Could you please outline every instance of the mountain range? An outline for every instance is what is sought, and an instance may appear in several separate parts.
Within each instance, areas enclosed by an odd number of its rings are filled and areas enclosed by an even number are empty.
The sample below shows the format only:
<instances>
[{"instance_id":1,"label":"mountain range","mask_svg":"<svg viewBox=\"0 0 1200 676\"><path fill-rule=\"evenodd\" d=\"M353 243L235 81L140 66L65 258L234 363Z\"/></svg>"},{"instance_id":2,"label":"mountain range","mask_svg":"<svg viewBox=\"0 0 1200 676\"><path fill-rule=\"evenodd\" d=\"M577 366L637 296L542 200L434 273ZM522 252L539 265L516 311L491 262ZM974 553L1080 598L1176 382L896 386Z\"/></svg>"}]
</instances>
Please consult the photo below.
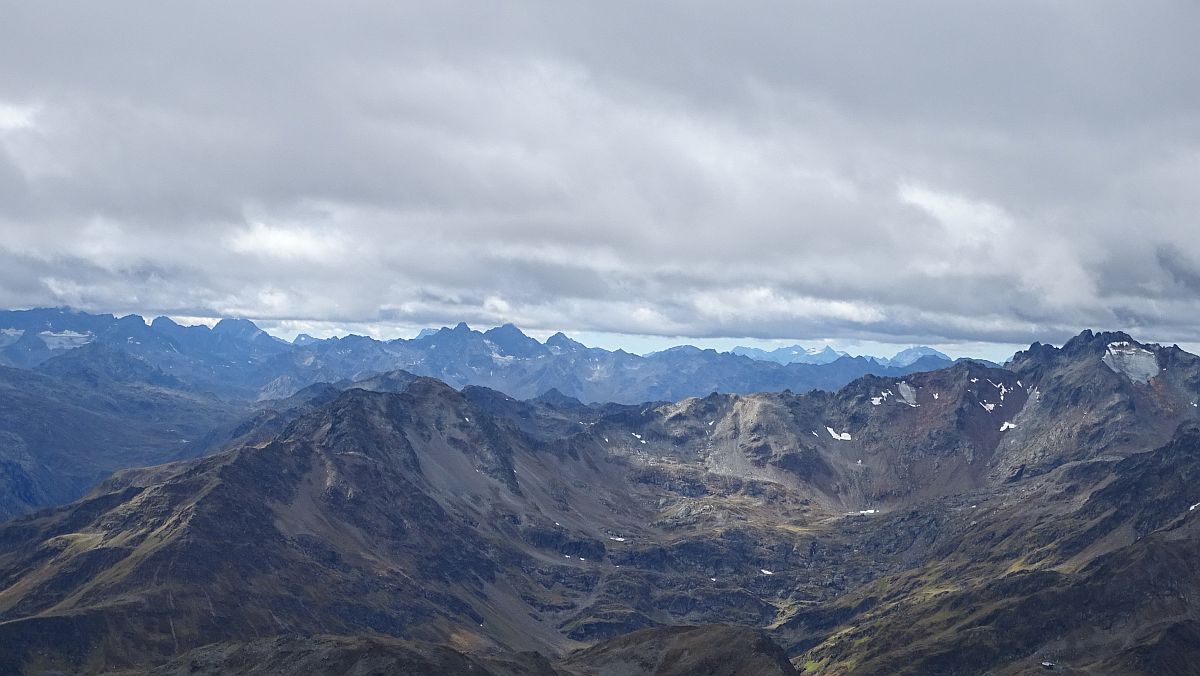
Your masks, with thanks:
<instances>
[{"instance_id":1,"label":"mountain range","mask_svg":"<svg viewBox=\"0 0 1200 676\"><path fill-rule=\"evenodd\" d=\"M182 326L163 316L147 324L140 316L94 315L58 308L0 312L0 365L31 367L85 344L95 343L122 350L198 390L229 400L260 400L287 397L313 383L352 379L399 369L438 378L454 386L483 385L526 399L553 389L585 401L631 403L699 396L715 391L738 393L792 390L835 389L864 374L895 375L945 366L951 360L935 351L905 352L890 360L843 355L818 363L782 363L684 346L644 356L583 346L560 332L540 343L509 323L480 333L461 323L452 328L422 331L418 338L383 341L355 335L320 340L301 334L291 344L267 334L248 320L225 319L212 326Z\"/></svg>"},{"instance_id":2,"label":"mountain range","mask_svg":"<svg viewBox=\"0 0 1200 676\"><path fill-rule=\"evenodd\" d=\"M793 345L768 351L758 348L739 346L732 349L729 353L763 361L769 361L784 364L798 363L811 364L829 364L850 356L847 352L835 350L827 345L822 348L807 348L800 345ZM951 362L950 356L927 346L914 346L903 350L890 358L867 356L865 358L883 366L904 368L925 357L930 357Z\"/></svg>"},{"instance_id":3,"label":"mountain range","mask_svg":"<svg viewBox=\"0 0 1200 676\"><path fill-rule=\"evenodd\" d=\"M833 391L713 393L648 403L587 403L557 388L531 398L401 371L305 386L209 436L216 453L116 473L78 501L0 523L0 663L16 673L275 673L279 668L326 674L389 668L420 673L668 674L700 673L919 674L1112 673L1187 674L1200 657L1196 616L1200 453L1200 358L1174 347L1139 343L1126 334L1084 332L1060 348L1035 343L1002 368L966 361L909 373L866 374ZM485 357L473 332L463 326L426 336L425 352ZM486 338L501 356L569 348L562 337L540 344L503 327ZM178 393L193 385L162 368L127 377ZM41 377L78 377L64 365ZM674 351L684 365L694 352Z\"/></svg>"},{"instance_id":4,"label":"mountain range","mask_svg":"<svg viewBox=\"0 0 1200 676\"><path fill-rule=\"evenodd\" d=\"M484 385L523 399L553 391L586 401L634 402L677 399L710 393L834 389L866 373L894 375L944 366L950 362L928 358L896 368L849 356L824 365L781 365L685 346L646 356L587 347L559 333L540 343L509 324L480 333L464 325L423 332L418 339L382 341L356 335L323 340L300 335L291 344L268 334L248 320L225 319L212 326L182 326L162 316L147 324L141 317L89 314L60 307L0 312L0 401L7 424L0 433L0 519L76 499L114 470L201 455L230 439L227 428L250 416L268 416L297 393L314 384L360 381L399 369L438 378L455 387Z\"/></svg>"}]
</instances>

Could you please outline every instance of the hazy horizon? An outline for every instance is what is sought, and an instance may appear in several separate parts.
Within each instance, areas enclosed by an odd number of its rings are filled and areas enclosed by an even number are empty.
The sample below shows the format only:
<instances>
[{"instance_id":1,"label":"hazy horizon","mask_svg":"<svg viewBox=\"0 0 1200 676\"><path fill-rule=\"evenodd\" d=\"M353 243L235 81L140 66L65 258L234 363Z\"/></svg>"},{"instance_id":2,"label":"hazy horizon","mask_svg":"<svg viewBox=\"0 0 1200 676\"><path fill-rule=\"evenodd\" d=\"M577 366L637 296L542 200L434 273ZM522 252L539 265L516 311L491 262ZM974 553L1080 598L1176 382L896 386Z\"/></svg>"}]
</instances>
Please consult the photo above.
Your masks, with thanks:
<instances>
[{"instance_id":1,"label":"hazy horizon","mask_svg":"<svg viewBox=\"0 0 1200 676\"><path fill-rule=\"evenodd\" d=\"M826 347L855 356L891 357L908 348L920 346L932 347L954 358L977 358L1003 364L1017 352L1028 348L1028 344L972 343L889 342L868 340L852 341L832 339L765 339L750 337L703 337L636 335L556 329L532 329L516 325L523 333L543 343L558 331L589 347L599 347L610 351L621 350L635 354L644 355L684 345L729 352L736 347L758 348L769 351L779 348L797 346L822 349ZM358 335L368 336L378 340L413 339L423 330L435 330L454 327L458 322L436 326L413 326L281 321L248 317L227 317L231 319L248 319L272 336L291 342L299 335L304 334L320 339ZM138 315L148 324L157 316L165 316L183 326L213 326L223 318L168 315L150 312L104 312L115 316ZM483 332L502 324L467 324L473 330ZM1200 343L1181 343L1181 347L1194 353L1200 350ZM1148 343L1162 342L1145 336L1133 335L1136 340ZM66 310L87 312L79 309L62 306ZM1061 342L1037 341L1059 346ZM1090 327L1098 331L1111 329ZM26 311L39 308L19 308Z\"/></svg>"}]
</instances>

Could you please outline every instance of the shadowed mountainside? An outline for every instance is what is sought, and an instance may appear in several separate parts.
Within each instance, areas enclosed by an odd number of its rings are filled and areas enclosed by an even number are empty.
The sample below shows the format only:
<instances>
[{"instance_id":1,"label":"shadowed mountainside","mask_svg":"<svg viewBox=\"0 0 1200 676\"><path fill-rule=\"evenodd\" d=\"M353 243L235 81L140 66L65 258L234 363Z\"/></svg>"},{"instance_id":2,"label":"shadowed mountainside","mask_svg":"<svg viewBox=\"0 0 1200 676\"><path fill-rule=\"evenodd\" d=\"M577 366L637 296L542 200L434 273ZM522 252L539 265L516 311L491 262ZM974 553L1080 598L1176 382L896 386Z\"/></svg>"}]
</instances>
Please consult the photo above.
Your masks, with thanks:
<instances>
[{"instance_id":1,"label":"shadowed mountainside","mask_svg":"<svg viewBox=\"0 0 1200 676\"><path fill-rule=\"evenodd\" d=\"M90 345L48 360L33 371L0 367L0 521L45 505L64 503L77 498L115 470L197 456L208 449L200 442L213 428L230 424L244 413L243 408L188 389L178 381L126 353Z\"/></svg>"}]
</instances>

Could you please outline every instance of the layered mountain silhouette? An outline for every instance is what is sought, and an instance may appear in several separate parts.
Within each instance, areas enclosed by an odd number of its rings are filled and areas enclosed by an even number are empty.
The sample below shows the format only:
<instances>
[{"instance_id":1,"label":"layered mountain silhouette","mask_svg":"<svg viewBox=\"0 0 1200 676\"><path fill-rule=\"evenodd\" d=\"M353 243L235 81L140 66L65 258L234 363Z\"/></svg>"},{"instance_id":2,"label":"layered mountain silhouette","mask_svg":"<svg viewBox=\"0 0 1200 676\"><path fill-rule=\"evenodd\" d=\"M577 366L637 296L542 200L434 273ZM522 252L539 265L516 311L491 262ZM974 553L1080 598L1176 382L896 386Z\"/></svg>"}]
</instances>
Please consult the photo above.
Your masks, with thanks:
<instances>
[{"instance_id":1,"label":"layered mountain silhouette","mask_svg":"<svg viewBox=\"0 0 1200 676\"><path fill-rule=\"evenodd\" d=\"M730 353L759 360L781 363L830 364L850 355L843 351L838 351L827 345L822 348L806 348L800 345L795 345L788 347L782 347L771 350L740 346L733 348ZM869 356L865 358L880 365L898 368L904 368L923 358L930 357L949 362L951 358L943 353L928 346L914 346L903 350L890 358Z\"/></svg>"},{"instance_id":2,"label":"layered mountain silhouette","mask_svg":"<svg viewBox=\"0 0 1200 676\"><path fill-rule=\"evenodd\" d=\"M732 349L730 353L765 361L772 361L785 364L792 363L824 364L833 362L844 356L850 356L846 352L838 351L827 345L822 348L806 348L800 345L795 345L788 347L782 347L771 350L765 350L758 348L739 346Z\"/></svg>"},{"instance_id":3,"label":"layered mountain silhouette","mask_svg":"<svg viewBox=\"0 0 1200 676\"><path fill-rule=\"evenodd\" d=\"M722 673L923 674L1020 673L1053 669L1087 673L1187 673L1199 656L1195 610L1200 457L1200 359L1177 348L1139 344L1126 334L1085 332L1060 348L1035 344L1002 369L971 362L901 375L865 375L835 392L712 394L665 403L593 404L562 388L525 401L504 392L399 371L309 386L218 434L225 449L205 457L118 473L77 502L0 524L0 663L16 672L261 673L280 668L329 673L378 665L427 673ZM463 325L421 338L427 355L442 349L485 365L493 351L579 350L563 336L541 344L503 328L482 340ZM692 351L675 350L663 357L682 370Z\"/></svg>"},{"instance_id":4,"label":"layered mountain silhouette","mask_svg":"<svg viewBox=\"0 0 1200 676\"><path fill-rule=\"evenodd\" d=\"M94 343L121 350L198 390L229 400L251 401L289 397L310 384L352 379L399 369L440 379L456 387L484 385L521 398L535 397L553 388L583 401L632 403L700 396L715 391L737 393L792 390L835 389L865 374L896 375L945 367L951 361L940 353L915 355L895 363L843 355L824 362L783 364L686 346L646 356L587 347L559 333L540 343L510 324L479 332L464 324L423 333L417 339L384 341L354 335L323 340L303 336L290 343L272 337L247 320L226 319L213 326L181 326L162 316L148 324L139 316L92 315L63 309L0 312L0 365L31 367L83 344Z\"/></svg>"},{"instance_id":5,"label":"layered mountain silhouette","mask_svg":"<svg viewBox=\"0 0 1200 676\"><path fill-rule=\"evenodd\" d=\"M554 390L587 401L669 400L716 391L740 392L837 387L866 372L899 373L945 365L935 360L891 370L861 358L818 367L785 367L709 351L682 349L648 357L585 347L559 333L541 344L510 324L479 333L463 325L426 333L421 339L385 342L357 336L326 340L299 338L290 344L269 335L247 320L226 319L213 326L182 326L162 316L148 324L137 316L96 315L58 308L0 312L0 369L0 392L9 424L0 438L0 519L76 499L114 470L206 454L252 429L259 435L277 432L288 417L281 415L331 383L363 382L402 367L418 374L435 376L456 387L482 384L525 399Z\"/></svg>"}]
</instances>

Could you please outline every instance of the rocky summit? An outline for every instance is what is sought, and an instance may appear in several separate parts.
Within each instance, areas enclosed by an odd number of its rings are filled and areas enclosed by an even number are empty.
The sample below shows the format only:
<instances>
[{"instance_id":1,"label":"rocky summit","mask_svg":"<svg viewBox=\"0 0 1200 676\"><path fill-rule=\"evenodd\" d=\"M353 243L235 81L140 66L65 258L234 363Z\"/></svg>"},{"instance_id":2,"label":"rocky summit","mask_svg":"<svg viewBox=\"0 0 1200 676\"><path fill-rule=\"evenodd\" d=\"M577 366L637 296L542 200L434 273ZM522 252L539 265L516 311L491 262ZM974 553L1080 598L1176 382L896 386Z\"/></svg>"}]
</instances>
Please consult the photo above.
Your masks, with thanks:
<instances>
[{"instance_id":1,"label":"rocky summit","mask_svg":"<svg viewBox=\"0 0 1200 676\"><path fill-rule=\"evenodd\" d=\"M1085 332L1060 348L1035 344L1001 368L970 362L899 377L866 376L835 392L716 394L669 403L589 405L557 391L529 400L401 372L311 388L219 435L226 448L203 457L117 473L79 501L0 524L0 665L10 673L304 673L812 674L1123 673L1191 673L1199 637L1194 617L1200 465L1200 358L1176 348L1139 344L1127 335Z\"/></svg>"}]
</instances>

